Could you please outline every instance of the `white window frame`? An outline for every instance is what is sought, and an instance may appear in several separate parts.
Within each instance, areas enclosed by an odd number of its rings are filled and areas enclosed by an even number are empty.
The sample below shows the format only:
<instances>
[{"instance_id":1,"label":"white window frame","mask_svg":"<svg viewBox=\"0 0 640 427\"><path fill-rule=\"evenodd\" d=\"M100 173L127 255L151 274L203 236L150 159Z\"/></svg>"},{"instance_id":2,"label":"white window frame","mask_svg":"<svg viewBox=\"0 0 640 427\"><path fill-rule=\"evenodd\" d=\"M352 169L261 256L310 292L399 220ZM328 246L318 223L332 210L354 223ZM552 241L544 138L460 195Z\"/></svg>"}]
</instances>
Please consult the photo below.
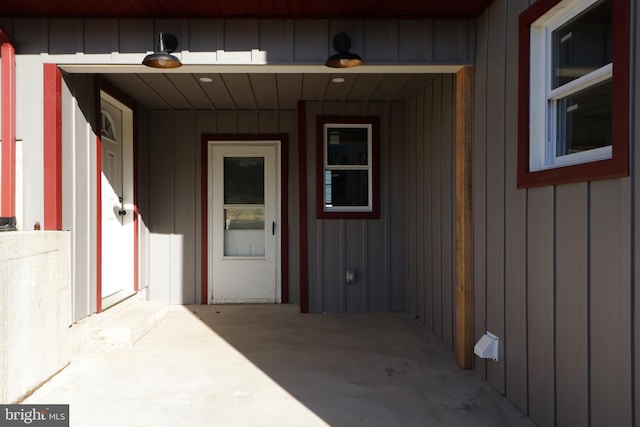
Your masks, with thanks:
<instances>
[{"instance_id":1,"label":"white window frame","mask_svg":"<svg viewBox=\"0 0 640 427\"><path fill-rule=\"evenodd\" d=\"M323 193L323 208L325 212L373 212L373 144L372 140L373 124L352 123L324 123L323 128L323 166L324 170ZM326 174L332 170L366 170L368 179L368 205L364 206L329 206L326 199L327 195ZM362 128L367 129L367 165L328 165L328 148L329 144L328 131L329 128L347 128L351 129L358 128Z\"/></svg>"},{"instance_id":2,"label":"white window frame","mask_svg":"<svg viewBox=\"0 0 640 427\"><path fill-rule=\"evenodd\" d=\"M530 84L529 171L536 171L608 159L612 158L612 146L607 146L572 154L556 156L556 143L557 135L556 120L556 106L558 101L582 90L613 78L613 67L610 63L581 77L554 89L552 88L553 46L552 34L557 29L601 0L566 0L560 2L531 25L530 56Z\"/></svg>"}]
</instances>

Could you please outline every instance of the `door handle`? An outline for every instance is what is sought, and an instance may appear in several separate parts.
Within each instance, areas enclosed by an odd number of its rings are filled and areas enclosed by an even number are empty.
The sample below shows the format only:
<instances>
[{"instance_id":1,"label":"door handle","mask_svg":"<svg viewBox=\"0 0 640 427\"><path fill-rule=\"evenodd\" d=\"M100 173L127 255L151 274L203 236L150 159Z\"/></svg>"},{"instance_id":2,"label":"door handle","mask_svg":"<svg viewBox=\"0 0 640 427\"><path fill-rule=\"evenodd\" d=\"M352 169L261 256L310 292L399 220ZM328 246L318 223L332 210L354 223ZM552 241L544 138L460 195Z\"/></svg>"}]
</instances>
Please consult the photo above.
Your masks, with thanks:
<instances>
[{"instance_id":1,"label":"door handle","mask_svg":"<svg viewBox=\"0 0 640 427\"><path fill-rule=\"evenodd\" d=\"M119 197L119 201L121 205L121 206L118 212L120 216L125 216L127 212L125 208L124 209L123 197Z\"/></svg>"},{"instance_id":2,"label":"door handle","mask_svg":"<svg viewBox=\"0 0 640 427\"><path fill-rule=\"evenodd\" d=\"M272 223L272 235L276 236L275 235L276 222L274 220Z\"/></svg>"}]
</instances>

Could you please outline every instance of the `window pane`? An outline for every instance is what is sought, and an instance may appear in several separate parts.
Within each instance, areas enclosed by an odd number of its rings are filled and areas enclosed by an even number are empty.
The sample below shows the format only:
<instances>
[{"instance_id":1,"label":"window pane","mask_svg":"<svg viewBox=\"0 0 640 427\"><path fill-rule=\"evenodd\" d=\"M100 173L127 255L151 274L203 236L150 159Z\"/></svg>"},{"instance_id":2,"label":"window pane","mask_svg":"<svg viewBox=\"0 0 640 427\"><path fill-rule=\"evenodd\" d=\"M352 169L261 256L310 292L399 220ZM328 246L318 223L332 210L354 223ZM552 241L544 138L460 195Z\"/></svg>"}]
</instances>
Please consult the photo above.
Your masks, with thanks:
<instances>
[{"instance_id":1,"label":"window pane","mask_svg":"<svg viewBox=\"0 0 640 427\"><path fill-rule=\"evenodd\" d=\"M327 165L368 165L368 128L333 128L329 127L327 130Z\"/></svg>"},{"instance_id":2,"label":"window pane","mask_svg":"<svg viewBox=\"0 0 640 427\"><path fill-rule=\"evenodd\" d=\"M224 204L264 204L264 158L260 157L224 157Z\"/></svg>"},{"instance_id":3,"label":"window pane","mask_svg":"<svg viewBox=\"0 0 640 427\"><path fill-rule=\"evenodd\" d=\"M368 206L369 202L368 170L334 170L325 172L325 207L358 206Z\"/></svg>"},{"instance_id":4,"label":"window pane","mask_svg":"<svg viewBox=\"0 0 640 427\"><path fill-rule=\"evenodd\" d=\"M612 144L612 81L608 80L565 98L557 101L557 139L556 156L561 156L607 146Z\"/></svg>"},{"instance_id":5,"label":"window pane","mask_svg":"<svg viewBox=\"0 0 640 427\"><path fill-rule=\"evenodd\" d=\"M571 20L553 32L552 38L553 42L553 88L556 88L602 67L612 62L612 0L604 0Z\"/></svg>"},{"instance_id":6,"label":"window pane","mask_svg":"<svg viewBox=\"0 0 640 427\"><path fill-rule=\"evenodd\" d=\"M224 217L225 221L224 232L224 256L261 257L265 256L265 214L264 209L233 209L224 209Z\"/></svg>"}]
</instances>

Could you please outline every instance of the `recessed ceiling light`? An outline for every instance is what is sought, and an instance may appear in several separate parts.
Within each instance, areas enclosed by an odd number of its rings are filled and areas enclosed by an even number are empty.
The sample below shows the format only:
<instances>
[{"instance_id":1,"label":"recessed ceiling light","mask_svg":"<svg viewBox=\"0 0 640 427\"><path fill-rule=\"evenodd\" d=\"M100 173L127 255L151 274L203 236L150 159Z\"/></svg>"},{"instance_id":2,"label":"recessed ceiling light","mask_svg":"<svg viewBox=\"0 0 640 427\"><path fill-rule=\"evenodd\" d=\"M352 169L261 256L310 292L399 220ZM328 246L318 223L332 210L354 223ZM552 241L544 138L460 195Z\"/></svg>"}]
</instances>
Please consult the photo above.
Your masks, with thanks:
<instances>
[{"instance_id":1,"label":"recessed ceiling light","mask_svg":"<svg viewBox=\"0 0 640 427\"><path fill-rule=\"evenodd\" d=\"M208 77L200 77L199 80L204 83L210 83L214 80L212 78Z\"/></svg>"},{"instance_id":2,"label":"recessed ceiling light","mask_svg":"<svg viewBox=\"0 0 640 427\"><path fill-rule=\"evenodd\" d=\"M345 78L340 77L336 77L331 80L335 83L341 83L345 82Z\"/></svg>"}]
</instances>

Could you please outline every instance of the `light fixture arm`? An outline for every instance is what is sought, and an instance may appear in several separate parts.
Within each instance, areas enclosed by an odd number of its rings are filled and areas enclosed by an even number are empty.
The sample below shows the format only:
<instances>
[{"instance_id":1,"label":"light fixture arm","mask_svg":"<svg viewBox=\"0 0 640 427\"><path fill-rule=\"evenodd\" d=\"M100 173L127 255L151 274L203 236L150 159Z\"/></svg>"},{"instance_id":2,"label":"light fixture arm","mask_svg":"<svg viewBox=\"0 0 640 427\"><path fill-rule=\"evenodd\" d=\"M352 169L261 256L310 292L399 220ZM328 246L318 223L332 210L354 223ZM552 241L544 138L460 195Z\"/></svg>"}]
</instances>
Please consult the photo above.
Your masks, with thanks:
<instances>
[{"instance_id":1,"label":"light fixture arm","mask_svg":"<svg viewBox=\"0 0 640 427\"><path fill-rule=\"evenodd\" d=\"M167 33L159 32L158 53L170 53L174 52L177 47L177 39L174 35Z\"/></svg>"},{"instance_id":2,"label":"light fixture arm","mask_svg":"<svg viewBox=\"0 0 640 427\"><path fill-rule=\"evenodd\" d=\"M325 64L327 67L336 68L349 68L358 66L363 64L364 62L359 55L349 52L351 45L350 37L346 33L342 32L335 35L333 39L333 46L337 53L328 58Z\"/></svg>"}]
</instances>

